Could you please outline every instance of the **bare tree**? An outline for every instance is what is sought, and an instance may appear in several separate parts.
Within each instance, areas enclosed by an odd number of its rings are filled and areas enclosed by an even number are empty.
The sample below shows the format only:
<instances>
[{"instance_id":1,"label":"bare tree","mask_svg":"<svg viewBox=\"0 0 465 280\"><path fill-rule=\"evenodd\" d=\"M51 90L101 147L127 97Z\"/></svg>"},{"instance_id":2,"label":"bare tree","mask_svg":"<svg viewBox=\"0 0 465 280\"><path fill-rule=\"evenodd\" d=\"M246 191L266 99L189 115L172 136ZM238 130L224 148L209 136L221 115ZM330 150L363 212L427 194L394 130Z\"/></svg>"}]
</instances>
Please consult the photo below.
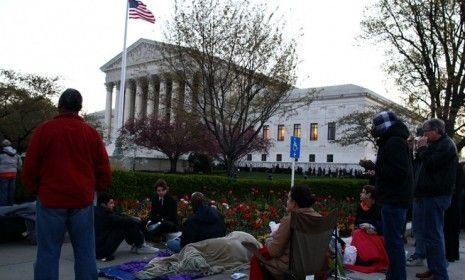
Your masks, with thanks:
<instances>
[{"instance_id":1,"label":"bare tree","mask_svg":"<svg viewBox=\"0 0 465 280\"><path fill-rule=\"evenodd\" d=\"M426 117L438 117L445 121L447 134L455 139L459 150L465 145L464 133L465 75L465 2L461 0L380 0L377 4L367 9L362 25L364 29L364 38L386 43L389 47L387 53L389 57L386 63L388 73L394 75L397 84L404 94L407 107Z\"/></svg>"},{"instance_id":2,"label":"bare tree","mask_svg":"<svg viewBox=\"0 0 465 280\"><path fill-rule=\"evenodd\" d=\"M212 134L218 143L221 158L224 162L231 176L234 172L236 163L252 146L263 126L271 117L283 111L289 111L294 102L303 102L310 99L303 95L290 102L290 90L296 78L295 73L297 59L295 39L285 40L282 32L284 25L283 19L275 19L275 15L268 13L266 5L252 5L246 0L198 0L184 1L176 0L175 5L175 16L169 24L165 35L167 44L162 46L162 53L168 69L184 81L191 96L184 101L203 122L208 132Z\"/></svg>"},{"instance_id":3,"label":"bare tree","mask_svg":"<svg viewBox=\"0 0 465 280\"><path fill-rule=\"evenodd\" d=\"M409 111L402 107L394 104L387 105L376 105L370 106L362 110L356 111L342 117L337 120L337 126L340 128L338 132L339 137L331 142L339 144L342 146L348 146L369 143L373 144L373 147L376 147L376 141L372 136L370 132L372 125L372 120L375 114L379 112L388 110L394 112L398 118L404 121L411 131L414 131L417 125L421 123L424 119L420 116L414 113Z\"/></svg>"}]
</instances>

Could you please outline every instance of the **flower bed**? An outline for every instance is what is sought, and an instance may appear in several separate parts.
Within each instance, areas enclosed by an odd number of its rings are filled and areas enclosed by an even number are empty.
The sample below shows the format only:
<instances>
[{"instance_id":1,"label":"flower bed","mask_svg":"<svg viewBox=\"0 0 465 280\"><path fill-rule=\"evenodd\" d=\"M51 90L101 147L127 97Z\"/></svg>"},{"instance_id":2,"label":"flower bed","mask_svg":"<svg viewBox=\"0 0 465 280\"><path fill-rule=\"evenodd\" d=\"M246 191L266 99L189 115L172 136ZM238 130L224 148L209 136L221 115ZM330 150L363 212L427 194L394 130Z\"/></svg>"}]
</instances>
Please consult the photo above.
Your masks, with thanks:
<instances>
[{"instance_id":1,"label":"flower bed","mask_svg":"<svg viewBox=\"0 0 465 280\"><path fill-rule=\"evenodd\" d=\"M240 197L236 196L232 190L227 193L219 193L215 191L203 192L210 204L215 206L224 216L228 231L240 230L250 233L260 240L262 240L268 236L270 230L268 225L270 221L278 222L286 214L284 206L288 195L286 191L280 192L270 191L266 193L262 193L256 188L251 188L250 193ZM338 225L341 235L349 235L352 230L355 217L356 202L354 198L347 198L343 200L338 200L330 196L325 197L317 196L314 208L323 215L336 208L338 212ZM147 198L141 201L130 199L121 199L116 201L116 208L117 210L130 215L137 216L143 219L148 219L151 205L150 200ZM191 212L191 208L189 202L189 197L186 193L178 200L178 213L179 221L185 221Z\"/></svg>"}]
</instances>

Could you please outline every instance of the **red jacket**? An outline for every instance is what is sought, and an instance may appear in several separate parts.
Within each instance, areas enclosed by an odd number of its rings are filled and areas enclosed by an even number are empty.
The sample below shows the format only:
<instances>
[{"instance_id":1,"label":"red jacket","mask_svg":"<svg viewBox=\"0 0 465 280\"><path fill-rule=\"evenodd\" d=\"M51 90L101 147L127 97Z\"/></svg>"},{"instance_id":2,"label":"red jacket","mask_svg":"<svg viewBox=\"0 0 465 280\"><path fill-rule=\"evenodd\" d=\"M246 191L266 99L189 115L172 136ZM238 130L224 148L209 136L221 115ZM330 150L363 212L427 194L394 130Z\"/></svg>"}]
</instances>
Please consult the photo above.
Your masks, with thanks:
<instances>
[{"instance_id":1,"label":"red jacket","mask_svg":"<svg viewBox=\"0 0 465 280\"><path fill-rule=\"evenodd\" d=\"M33 134L27 150L23 171L23 183L30 192L37 193L42 204L49 208L83 208L92 204L95 191L105 191L111 183L111 171L107 152L100 136L97 131L76 114L70 113L64 113L58 115L53 119L38 126Z\"/></svg>"}]
</instances>

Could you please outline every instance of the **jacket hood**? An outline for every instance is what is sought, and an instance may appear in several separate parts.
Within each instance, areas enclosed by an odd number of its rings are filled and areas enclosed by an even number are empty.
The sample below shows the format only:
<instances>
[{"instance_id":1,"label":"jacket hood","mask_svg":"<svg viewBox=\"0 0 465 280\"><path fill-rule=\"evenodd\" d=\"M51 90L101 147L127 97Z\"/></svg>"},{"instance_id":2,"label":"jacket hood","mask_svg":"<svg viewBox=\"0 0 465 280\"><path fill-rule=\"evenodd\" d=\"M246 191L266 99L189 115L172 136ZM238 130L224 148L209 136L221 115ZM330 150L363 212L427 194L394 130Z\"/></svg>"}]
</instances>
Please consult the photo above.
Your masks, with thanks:
<instances>
[{"instance_id":1,"label":"jacket hood","mask_svg":"<svg viewBox=\"0 0 465 280\"><path fill-rule=\"evenodd\" d=\"M408 129L404 123L400 121L397 121L397 122L387 129L387 131L382 135L381 136L378 141L377 140L378 145L385 142L388 139L392 137L399 137L406 140L410 137L410 133Z\"/></svg>"},{"instance_id":2,"label":"jacket hood","mask_svg":"<svg viewBox=\"0 0 465 280\"><path fill-rule=\"evenodd\" d=\"M194 214L193 219L205 224L214 224L218 221L219 212L217 211L209 205L202 205L204 206L200 206Z\"/></svg>"},{"instance_id":3,"label":"jacket hood","mask_svg":"<svg viewBox=\"0 0 465 280\"><path fill-rule=\"evenodd\" d=\"M12 156L16 155L17 151L13 148L10 146L6 146L2 148L2 151L7 154L11 156Z\"/></svg>"}]
</instances>

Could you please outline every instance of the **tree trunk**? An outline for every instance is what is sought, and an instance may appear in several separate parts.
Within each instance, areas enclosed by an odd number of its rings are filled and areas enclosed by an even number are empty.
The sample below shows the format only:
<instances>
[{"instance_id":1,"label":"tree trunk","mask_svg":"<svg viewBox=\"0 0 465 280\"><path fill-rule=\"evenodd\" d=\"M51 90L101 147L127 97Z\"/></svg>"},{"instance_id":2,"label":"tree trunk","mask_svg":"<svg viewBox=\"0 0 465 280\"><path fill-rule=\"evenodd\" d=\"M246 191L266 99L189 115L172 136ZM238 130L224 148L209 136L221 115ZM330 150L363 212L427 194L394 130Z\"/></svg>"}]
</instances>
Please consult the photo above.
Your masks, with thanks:
<instances>
[{"instance_id":1,"label":"tree trunk","mask_svg":"<svg viewBox=\"0 0 465 280\"><path fill-rule=\"evenodd\" d=\"M232 177L236 175L237 173L236 164L235 166L235 161L227 157L225 157L224 164L225 162L226 171L227 169L228 176Z\"/></svg>"},{"instance_id":2,"label":"tree trunk","mask_svg":"<svg viewBox=\"0 0 465 280\"><path fill-rule=\"evenodd\" d=\"M176 173L177 171L177 165L178 157L171 157L169 158L170 162L170 173Z\"/></svg>"}]
</instances>

